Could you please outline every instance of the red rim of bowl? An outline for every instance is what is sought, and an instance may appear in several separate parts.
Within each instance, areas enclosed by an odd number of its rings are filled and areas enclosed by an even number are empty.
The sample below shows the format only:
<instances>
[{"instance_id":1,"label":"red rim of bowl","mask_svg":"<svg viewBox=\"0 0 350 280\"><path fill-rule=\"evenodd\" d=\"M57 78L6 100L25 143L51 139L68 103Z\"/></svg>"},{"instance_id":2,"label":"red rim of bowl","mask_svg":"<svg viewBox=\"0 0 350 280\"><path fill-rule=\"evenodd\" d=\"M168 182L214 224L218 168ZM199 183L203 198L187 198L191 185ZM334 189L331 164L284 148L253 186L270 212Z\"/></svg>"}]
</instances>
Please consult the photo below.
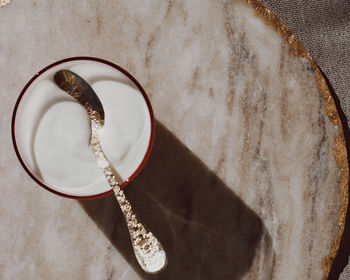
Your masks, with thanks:
<instances>
[{"instance_id":1,"label":"red rim of bowl","mask_svg":"<svg viewBox=\"0 0 350 280\"><path fill-rule=\"evenodd\" d=\"M145 164L148 159L151 152L154 140L155 128L155 124L153 112L150 102L143 88L131 74L121 67L113 63L100 58L92 57L78 56L80 57L72 57L61 60L51 64L35 74L25 86L21 92L15 104L12 116L11 131L13 145L18 159L24 169L31 178L38 184L42 187L49 191L53 193L67 198L76 199L91 199L100 198L108 195L114 192L111 190L99 194L88 196L77 196L65 194L58 191L54 190L45 184L36 177L25 164L21 156L17 145L15 133L15 121L18 108L21 101L29 86L42 74L51 68L64 63L68 62L81 60L86 61L93 61L103 63L108 65L116 69L121 72L129 78L139 90L143 96L148 108L150 114L151 126L151 132L148 147L143 159L138 167L130 177L120 185L124 187L134 179L141 170Z\"/></svg>"}]
</instances>

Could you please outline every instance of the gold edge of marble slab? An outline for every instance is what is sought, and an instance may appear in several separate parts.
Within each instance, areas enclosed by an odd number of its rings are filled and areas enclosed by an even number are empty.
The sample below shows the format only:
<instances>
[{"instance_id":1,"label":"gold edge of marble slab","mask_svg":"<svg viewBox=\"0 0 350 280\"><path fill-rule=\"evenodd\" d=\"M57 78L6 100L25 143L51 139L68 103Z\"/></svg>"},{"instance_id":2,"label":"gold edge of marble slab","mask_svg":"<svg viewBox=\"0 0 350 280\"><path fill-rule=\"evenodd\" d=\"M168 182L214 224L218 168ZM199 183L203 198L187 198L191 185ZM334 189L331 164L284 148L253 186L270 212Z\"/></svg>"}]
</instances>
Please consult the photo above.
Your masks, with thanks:
<instances>
[{"instance_id":1,"label":"gold edge of marble slab","mask_svg":"<svg viewBox=\"0 0 350 280\"><path fill-rule=\"evenodd\" d=\"M348 188L349 172L347 152L343 129L341 121L333 98L325 80L320 70L308 51L304 47L296 36L280 19L256 0L245 0L242 4L247 4L253 7L257 16L263 19L264 23L280 34L287 42L290 46L290 50L295 56L306 59L310 62L315 72L317 85L320 94L323 99L326 113L331 122L338 128L338 135L336 135L333 149L333 153L341 175L339 186L340 197L342 204L339 210L338 217L338 221L339 231L333 242L332 246L328 255L324 257L322 267L324 275L323 279L327 279L332 266L333 261L338 251L344 230L346 216L348 204Z\"/></svg>"}]
</instances>

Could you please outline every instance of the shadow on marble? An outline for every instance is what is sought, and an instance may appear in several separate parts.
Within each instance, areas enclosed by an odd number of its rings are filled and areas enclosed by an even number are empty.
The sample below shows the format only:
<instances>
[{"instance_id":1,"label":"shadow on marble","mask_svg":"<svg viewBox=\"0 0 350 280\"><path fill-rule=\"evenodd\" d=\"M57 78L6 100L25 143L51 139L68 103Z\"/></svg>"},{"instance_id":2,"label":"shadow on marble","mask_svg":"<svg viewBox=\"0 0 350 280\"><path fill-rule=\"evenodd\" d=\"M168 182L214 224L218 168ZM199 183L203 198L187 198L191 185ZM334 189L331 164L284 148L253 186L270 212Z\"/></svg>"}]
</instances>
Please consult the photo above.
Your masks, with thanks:
<instances>
[{"instance_id":1,"label":"shadow on marble","mask_svg":"<svg viewBox=\"0 0 350 280\"><path fill-rule=\"evenodd\" d=\"M140 268L134 256L125 224L114 196L109 196L101 199L79 202L84 209L111 242L143 279L195 279L207 280L234 279L239 279L251 268L256 252L273 257L272 241L260 218L187 148L168 130L157 121L155 144L148 162L142 171L133 182L127 186L125 191L139 217L157 236L167 251L168 259L168 265L165 270L155 275L146 274ZM266 267L262 269L266 272Z\"/></svg>"}]
</instances>

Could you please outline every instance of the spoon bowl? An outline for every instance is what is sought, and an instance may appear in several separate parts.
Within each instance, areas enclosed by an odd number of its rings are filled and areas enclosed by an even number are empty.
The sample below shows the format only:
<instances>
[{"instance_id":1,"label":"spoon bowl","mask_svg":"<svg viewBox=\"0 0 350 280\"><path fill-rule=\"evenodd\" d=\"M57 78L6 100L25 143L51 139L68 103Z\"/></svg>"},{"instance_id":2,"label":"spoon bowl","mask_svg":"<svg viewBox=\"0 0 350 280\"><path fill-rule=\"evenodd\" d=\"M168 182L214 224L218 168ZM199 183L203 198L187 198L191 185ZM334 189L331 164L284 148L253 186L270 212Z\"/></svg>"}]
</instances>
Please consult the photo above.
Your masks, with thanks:
<instances>
[{"instance_id":1,"label":"spoon bowl","mask_svg":"<svg viewBox=\"0 0 350 280\"><path fill-rule=\"evenodd\" d=\"M85 82L83 78L69 70L65 69L59 71L55 73L54 78L55 81L58 86L74 98L86 109L91 108L93 111L98 113L98 117L103 126L105 116L103 107L100 100L94 90L90 86L87 82Z\"/></svg>"}]
</instances>

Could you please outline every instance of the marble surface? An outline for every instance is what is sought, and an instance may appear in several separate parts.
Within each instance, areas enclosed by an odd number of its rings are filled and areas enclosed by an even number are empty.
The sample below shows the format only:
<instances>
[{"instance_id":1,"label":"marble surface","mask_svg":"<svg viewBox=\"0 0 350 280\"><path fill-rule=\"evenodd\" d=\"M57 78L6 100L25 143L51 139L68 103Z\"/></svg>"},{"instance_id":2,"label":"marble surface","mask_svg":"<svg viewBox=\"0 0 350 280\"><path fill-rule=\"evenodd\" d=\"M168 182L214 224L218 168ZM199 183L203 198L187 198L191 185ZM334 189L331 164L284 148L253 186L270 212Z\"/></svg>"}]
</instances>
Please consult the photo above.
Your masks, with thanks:
<instances>
[{"instance_id":1,"label":"marble surface","mask_svg":"<svg viewBox=\"0 0 350 280\"><path fill-rule=\"evenodd\" d=\"M338 229L337 222L340 205L339 185L340 175L333 155L334 139L338 132L327 116L317 87L314 70L306 59L295 57L285 40L256 16L251 6L234 1L145 1L73 1L14 1L0 10L0 53L1 135L3 152L0 157L2 195L0 199L0 245L0 274L3 279L292 279L323 279L322 261L329 253ZM21 167L12 148L10 129L12 108L22 87L38 70L59 59L80 55L100 57L118 64L132 73L148 93L157 120L155 145L148 163L138 177L125 190L139 216L159 237L168 253L169 263L166 270L157 275L147 275L140 270L133 255L121 214L112 196L92 201L74 201L51 194L34 183Z\"/></svg>"}]
</instances>

